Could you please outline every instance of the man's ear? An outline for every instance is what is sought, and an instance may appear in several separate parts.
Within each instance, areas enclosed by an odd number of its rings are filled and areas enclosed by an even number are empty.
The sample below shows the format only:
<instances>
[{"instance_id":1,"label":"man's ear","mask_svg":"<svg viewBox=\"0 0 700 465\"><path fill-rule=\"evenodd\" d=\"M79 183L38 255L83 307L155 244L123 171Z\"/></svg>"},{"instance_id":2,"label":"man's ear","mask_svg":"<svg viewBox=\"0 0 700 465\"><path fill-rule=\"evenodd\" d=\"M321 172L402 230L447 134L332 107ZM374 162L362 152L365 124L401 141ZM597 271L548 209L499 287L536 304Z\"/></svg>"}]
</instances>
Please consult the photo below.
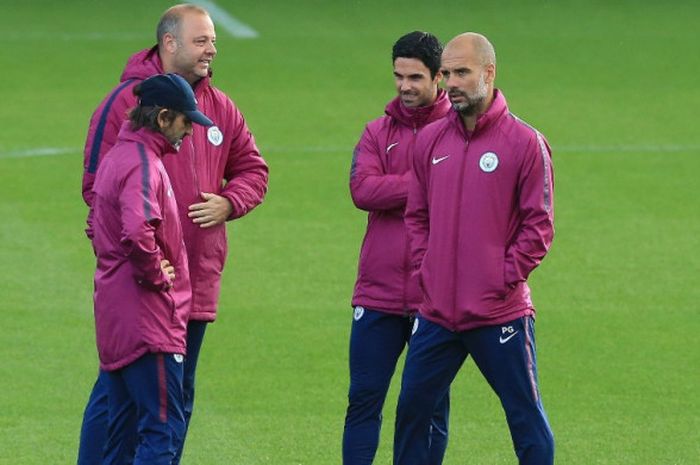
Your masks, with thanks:
<instances>
[{"instance_id":1,"label":"man's ear","mask_svg":"<svg viewBox=\"0 0 700 465\"><path fill-rule=\"evenodd\" d=\"M177 38L173 34L168 32L163 35L162 41L164 50L173 55L177 49L178 44L177 43Z\"/></svg>"},{"instance_id":2,"label":"man's ear","mask_svg":"<svg viewBox=\"0 0 700 465\"><path fill-rule=\"evenodd\" d=\"M157 122L160 129L163 129L170 126L170 122L169 122L166 117L166 113L169 111L163 107L159 112L157 116Z\"/></svg>"},{"instance_id":3,"label":"man's ear","mask_svg":"<svg viewBox=\"0 0 700 465\"><path fill-rule=\"evenodd\" d=\"M495 64L491 63L489 63L485 68L485 76L486 74L484 81L486 84L491 84L495 81L496 75L496 68Z\"/></svg>"}]
</instances>

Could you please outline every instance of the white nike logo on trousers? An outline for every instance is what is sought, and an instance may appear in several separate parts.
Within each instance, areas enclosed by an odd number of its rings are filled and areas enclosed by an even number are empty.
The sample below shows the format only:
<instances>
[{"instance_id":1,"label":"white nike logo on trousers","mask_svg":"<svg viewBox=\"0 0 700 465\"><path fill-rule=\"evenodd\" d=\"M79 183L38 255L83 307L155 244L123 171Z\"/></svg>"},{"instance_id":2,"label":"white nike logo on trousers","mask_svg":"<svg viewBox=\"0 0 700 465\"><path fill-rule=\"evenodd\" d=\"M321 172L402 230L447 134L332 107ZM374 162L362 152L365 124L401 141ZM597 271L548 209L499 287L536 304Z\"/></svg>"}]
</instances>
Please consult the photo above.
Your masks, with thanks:
<instances>
[{"instance_id":1,"label":"white nike logo on trousers","mask_svg":"<svg viewBox=\"0 0 700 465\"><path fill-rule=\"evenodd\" d=\"M515 332L506 337L505 338L501 336L499 339L499 341L501 344L505 344L507 342L516 335L517 335L519 331L515 331Z\"/></svg>"}]
</instances>

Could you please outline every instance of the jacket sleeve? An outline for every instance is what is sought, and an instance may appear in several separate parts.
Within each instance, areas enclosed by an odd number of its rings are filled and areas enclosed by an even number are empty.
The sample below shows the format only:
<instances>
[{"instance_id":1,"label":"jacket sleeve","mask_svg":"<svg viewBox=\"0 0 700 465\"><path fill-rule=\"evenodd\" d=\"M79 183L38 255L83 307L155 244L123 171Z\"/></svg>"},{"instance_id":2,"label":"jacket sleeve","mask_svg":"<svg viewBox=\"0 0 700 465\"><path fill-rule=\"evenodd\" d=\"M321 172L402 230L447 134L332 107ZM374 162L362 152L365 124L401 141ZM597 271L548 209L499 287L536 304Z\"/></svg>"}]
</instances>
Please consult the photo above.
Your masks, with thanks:
<instances>
[{"instance_id":1,"label":"jacket sleeve","mask_svg":"<svg viewBox=\"0 0 700 465\"><path fill-rule=\"evenodd\" d=\"M427 194L428 178L428 165L424 162L428 159L424 153L425 148L420 136L416 142L412 163L411 178L409 184L407 205L404 220L407 230L411 256L411 269L416 273L420 268L427 249L429 234L429 207Z\"/></svg>"},{"instance_id":2,"label":"jacket sleeve","mask_svg":"<svg viewBox=\"0 0 700 465\"><path fill-rule=\"evenodd\" d=\"M166 274L161 270L161 260L165 258L156 240L156 231L162 220L162 212L158 195L161 181L158 172L145 163L133 168L125 177L122 189L119 195L119 201L122 228L120 241L134 270L134 277L141 284L154 290L164 290L172 286L172 282Z\"/></svg>"},{"instance_id":3,"label":"jacket sleeve","mask_svg":"<svg viewBox=\"0 0 700 465\"><path fill-rule=\"evenodd\" d=\"M91 202L88 213L86 220L87 226L85 230L86 235L91 242L94 238L94 206ZM94 200L91 197L91 201Z\"/></svg>"},{"instance_id":4,"label":"jacket sleeve","mask_svg":"<svg viewBox=\"0 0 700 465\"><path fill-rule=\"evenodd\" d=\"M240 111L230 103L233 108L232 120L230 124L232 136L232 141L227 158L224 175L226 182L222 190L221 195L229 200L233 208L228 220L236 219L245 215L262 202L267 191L269 171L268 166L260 154L253 137Z\"/></svg>"},{"instance_id":5,"label":"jacket sleeve","mask_svg":"<svg viewBox=\"0 0 700 465\"><path fill-rule=\"evenodd\" d=\"M381 160L380 148L370 130L367 126L354 150L350 174L350 188L351 196L356 207L366 211L373 211L403 209L406 204L410 171L400 175L396 174L387 174Z\"/></svg>"},{"instance_id":6,"label":"jacket sleeve","mask_svg":"<svg viewBox=\"0 0 700 465\"><path fill-rule=\"evenodd\" d=\"M518 282L526 281L531 271L539 265L546 254L552 242L554 234L553 171L551 160L551 151L545 139L541 134L537 133L535 138L529 144L518 182L518 204L521 223L512 242L506 251L505 262L505 281L508 286L515 287Z\"/></svg>"},{"instance_id":7,"label":"jacket sleeve","mask_svg":"<svg viewBox=\"0 0 700 465\"><path fill-rule=\"evenodd\" d=\"M133 81L125 81L107 95L92 115L90 121L84 151L84 166L82 182L82 195L86 205L91 206L94 196L92 190L97 169L104 154L116 143L118 134L123 122L127 117L128 110L136 104L136 100L132 93Z\"/></svg>"}]
</instances>

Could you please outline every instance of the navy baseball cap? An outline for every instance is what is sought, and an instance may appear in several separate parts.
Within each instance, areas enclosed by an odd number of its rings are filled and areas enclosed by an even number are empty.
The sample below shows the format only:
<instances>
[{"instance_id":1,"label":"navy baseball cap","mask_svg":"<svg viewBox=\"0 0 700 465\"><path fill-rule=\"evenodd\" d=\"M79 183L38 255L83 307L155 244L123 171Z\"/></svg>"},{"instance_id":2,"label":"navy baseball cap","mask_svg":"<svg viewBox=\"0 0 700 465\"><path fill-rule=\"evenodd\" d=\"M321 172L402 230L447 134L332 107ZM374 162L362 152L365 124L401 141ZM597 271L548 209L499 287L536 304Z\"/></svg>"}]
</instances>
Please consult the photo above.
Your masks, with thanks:
<instances>
[{"instance_id":1,"label":"navy baseball cap","mask_svg":"<svg viewBox=\"0 0 700 465\"><path fill-rule=\"evenodd\" d=\"M185 114L192 122L204 126L213 126L214 123L205 115L197 109L197 101L190 85L185 79L178 75L173 73L156 75L148 78L141 83L140 92L140 106L157 106L178 111Z\"/></svg>"}]
</instances>

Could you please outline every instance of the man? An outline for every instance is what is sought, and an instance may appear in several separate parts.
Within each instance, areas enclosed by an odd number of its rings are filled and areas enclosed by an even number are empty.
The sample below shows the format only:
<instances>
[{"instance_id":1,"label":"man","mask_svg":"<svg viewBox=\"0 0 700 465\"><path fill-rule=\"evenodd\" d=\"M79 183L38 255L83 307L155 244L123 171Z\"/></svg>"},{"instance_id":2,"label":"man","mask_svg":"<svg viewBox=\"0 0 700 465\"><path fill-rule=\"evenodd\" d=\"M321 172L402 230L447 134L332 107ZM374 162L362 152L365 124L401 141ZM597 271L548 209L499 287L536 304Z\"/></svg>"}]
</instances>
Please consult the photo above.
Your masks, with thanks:
<instances>
[{"instance_id":1,"label":"man","mask_svg":"<svg viewBox=\"0 0 700 465\"><path fill-rule=\"evenodd\" d=\"M394 79L398 96L387 104L384 115L368 124L355 150L350 178L351 194L356 207L368 211L368 225L360 254L359 269L352 304L355 308L350 340L350 389L343 441L343 461L345 465L368 465L373 462L378 445L382 418L382 409L397 361L410 336L413 320L419 301L418 283L411 279L407 240L403 217L408 190L412 151L418 129L443 117L451 108L445 92L438 88L441 45L434 35L416 31L403 36L395 43L392 53ZM442 462L446 445L449 398L446 394L437 409L432 427L431 464L437 465Z\"/></svg>"},{"instance_id":2,"label":"man","mask_svg":"<svg viewBox=\"0 0 700 465\"><path fill-rule=\"evenodd\" d=\"M553 178L550 150L543 136L509 112L502 92L494 88L496 61L493 46L483 35L466 33L453 38L443 50L441 69L445 85L454 110L445 118L424 128L417 140L414 163L415 178L410 185L406 216L413 266L419 273L423 295L419 316L407 356L397 410L394 465L428 464L430 417L433 408L448 388L469 354L502 403L520 465L545 465L553 463L554 442L538 389L534 334L534 310L527 282L528 276L544 257L553 239Z\"/></svg>"},{"instance_id":3,"label":"man","mask_svg":"<svg viewBox=\"0 0 700 465\"><path fill-rule=\"evenodd\" d=\"M179 211L189 263L192 288L192 307L187 330L187 355L184 366L185 417L188 425L193 408L195 368L207 324L215 320L222 272L227 250L225 222L245 215L262 202L267 188L268 170L240 111L226 95L211 84L211 64L216 54L214 26L207 12L199 6L184 4L167 9L157 25L157 45L137 53L129 59L119 84L104 100L93 114L86 143L83 182L83 197L89 206L93 202L92 186L96 170L104 153L115 143L116 135L127 110L136 104L131 89L146 77L162 73L176 73L184 77L193 88L201 109L212 119L215 125L208 128L195 127L191 138L181 146L177 157L166 157L163 162L171 180ZM84 415L78 463L84 465L100 463L107 434L107 397L99 376ZM179 463L181 449L172 463Z\"/></svg>"},{"instance_id":4,"label":"man","mask_svg":"<svg viewBox=\"0 0 700 465\"><path fill-rule=\"evenodd\" d=\"M174 74L152 76L134 89L140 101L120 130L117 143L106 154L95 179L87 232L92 241L97 259L94 297L97 345L109 404L110 434L104 464L123 463L122 454L130 464L171 464L184 434L185 424L182 385L187 320L190 312L191 290L186 253L176 203L169 178L161 161L164 156L176 152L184 137L192 133L192 122L211 127L213 122L198 111L194 94L186 80ZM125 443L132 444L133 418L137 419L138 445L134 453L121 454Z\"/></svg>"}]
</instances>

